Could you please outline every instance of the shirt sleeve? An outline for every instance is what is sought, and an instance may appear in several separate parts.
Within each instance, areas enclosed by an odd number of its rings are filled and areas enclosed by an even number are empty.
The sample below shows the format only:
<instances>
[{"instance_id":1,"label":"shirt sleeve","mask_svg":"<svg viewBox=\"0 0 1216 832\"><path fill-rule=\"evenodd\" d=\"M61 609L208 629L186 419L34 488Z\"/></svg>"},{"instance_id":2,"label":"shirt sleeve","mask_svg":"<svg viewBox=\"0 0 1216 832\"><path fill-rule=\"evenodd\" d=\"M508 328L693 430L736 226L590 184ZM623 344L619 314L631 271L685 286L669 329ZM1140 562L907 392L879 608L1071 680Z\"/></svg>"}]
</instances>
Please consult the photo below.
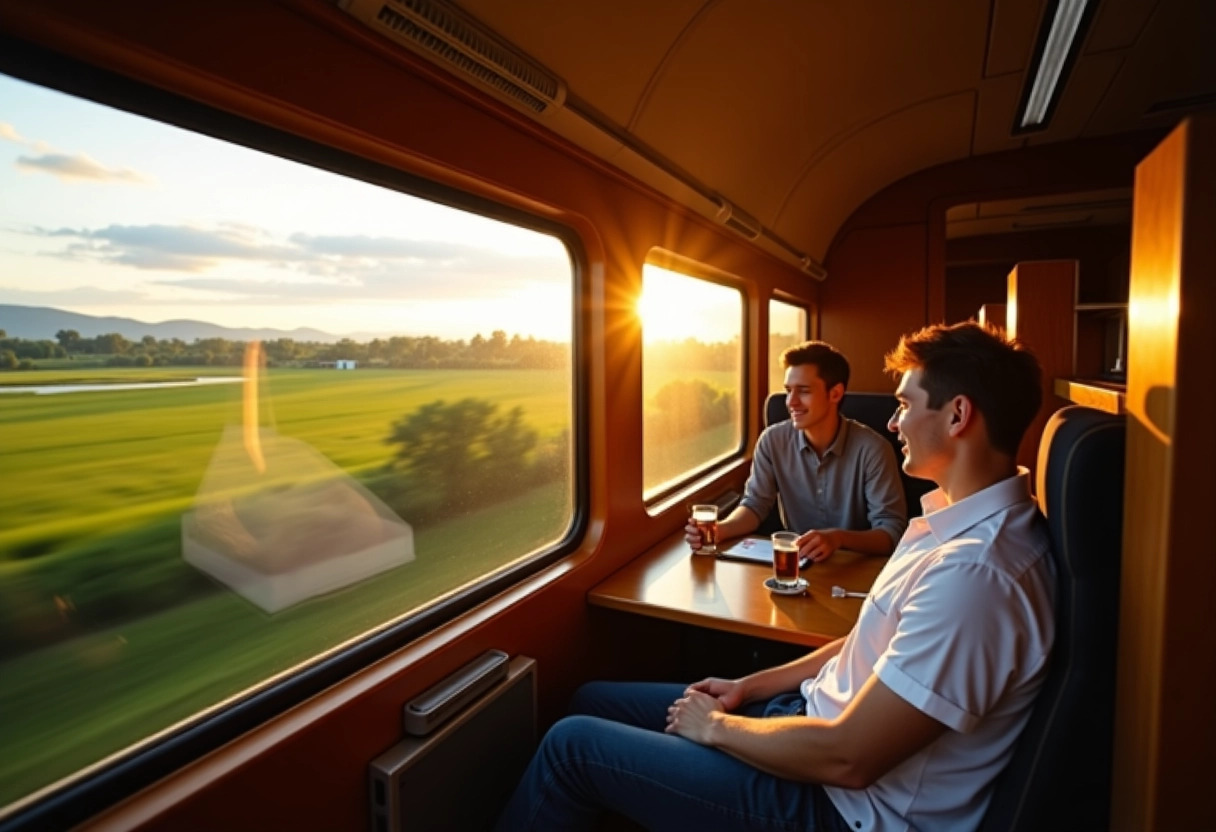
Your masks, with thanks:
<instances>
[{"instance_id":1,"label":"shirt sleeve","mask_svg":"<svg viewBox=\"0 0 1216 832\"><path fill-rule=\"evenodd\" d=\"M898 463L890 443L880 437L866 455L864 472L865 478L864 489L869 526L873 529L881 529L891 536L894 545L898 543L907 527L907 505Z\"/></svg>"},{"instance_id":2,"label":"shirt sleeve","mask_svg":"<svg viewBox=\"0 0 1216 832\"><path fill-rule=\"evenodd\" d=\"M777 483L773 450L775 439L774 426L766 429L760 436L754 451L751 470L740 505L750 510L761 520L769 515L777 499Z\"/></svg>"},{"instance_id":3,"label":"shirt sleeve","mask_svg":"<svg viewBox=\"0 0 1216 832\"><path fill-rule=\"evenodd\" d=\"M1042 671L1046 661L1044 639L1025 593L1015 581L986 565L970 562L930 568L900 610L900 619L894 637L873 670L887 687L918 709L960 733L973 730L1013 686Z\"/></svg>"}]
</instances>

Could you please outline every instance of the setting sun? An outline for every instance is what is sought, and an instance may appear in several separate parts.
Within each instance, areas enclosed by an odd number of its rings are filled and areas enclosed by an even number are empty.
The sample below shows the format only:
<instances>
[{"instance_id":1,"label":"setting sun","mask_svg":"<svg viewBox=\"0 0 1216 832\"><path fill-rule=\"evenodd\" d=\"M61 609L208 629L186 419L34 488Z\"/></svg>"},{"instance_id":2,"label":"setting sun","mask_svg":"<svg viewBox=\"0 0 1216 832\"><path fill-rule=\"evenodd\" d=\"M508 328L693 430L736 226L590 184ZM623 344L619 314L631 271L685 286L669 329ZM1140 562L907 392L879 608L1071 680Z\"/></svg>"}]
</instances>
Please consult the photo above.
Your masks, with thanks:
<instances>
[{"instance_id":1,"label":"setting sun","mask_svg":"<svg viewBox=\"0 0 1216 832\"><path fill-rule=\"evenodd\" d=\"M741 332L742 299L738 291L725 286L685 275L647 263L643 270L643 291L637 301L636 309L645 342L682 340L692 338L706 342L728 340Z\"/></svg>"}]
</instances>

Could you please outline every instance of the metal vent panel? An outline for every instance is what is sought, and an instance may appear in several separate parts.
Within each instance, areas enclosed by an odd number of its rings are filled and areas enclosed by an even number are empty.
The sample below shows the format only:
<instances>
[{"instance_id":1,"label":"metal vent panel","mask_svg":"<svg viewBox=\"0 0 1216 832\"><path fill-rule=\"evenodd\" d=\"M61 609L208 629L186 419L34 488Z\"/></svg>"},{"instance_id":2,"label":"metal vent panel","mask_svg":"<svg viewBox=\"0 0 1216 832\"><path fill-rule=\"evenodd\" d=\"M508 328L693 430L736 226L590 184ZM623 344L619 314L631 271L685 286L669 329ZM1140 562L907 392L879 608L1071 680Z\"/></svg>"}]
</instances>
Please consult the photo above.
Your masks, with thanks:
<instances>
[{"instance_id":1,"label":"metal vent panel","mask_svg":"<svg viewBox=\"0 0 1216 832\"><path fill-rule=\"evenodd\" d=\"M562 104L566 93L565 83L508 45L458 9L439 0L340 0L340 7L373 29L460 76L472 79L498 96L533 113L542 114Z\"/></svg>"}]
</instances>

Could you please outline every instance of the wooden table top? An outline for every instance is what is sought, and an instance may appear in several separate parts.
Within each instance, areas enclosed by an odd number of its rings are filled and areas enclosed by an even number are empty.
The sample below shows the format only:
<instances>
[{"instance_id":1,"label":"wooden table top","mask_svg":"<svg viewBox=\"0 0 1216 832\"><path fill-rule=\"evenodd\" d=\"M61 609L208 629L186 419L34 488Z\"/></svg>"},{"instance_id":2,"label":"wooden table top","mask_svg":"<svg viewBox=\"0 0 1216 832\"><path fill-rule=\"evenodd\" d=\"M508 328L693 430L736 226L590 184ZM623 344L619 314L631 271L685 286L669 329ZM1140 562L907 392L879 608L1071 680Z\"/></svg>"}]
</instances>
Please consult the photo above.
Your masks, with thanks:
<instances>
[{"instance_id":1,"label":"wooden table top","mask_svg":"<svg viewBox=\"0 0 1216 832\"><path fill-rule=\"evenodd\" d=\"M831 598L830 589L835 584L851 591L868 591L887 559L840 549L828 560L802 570L810 586L807 594L791 596L773 594L762 583L773 574L771 566L691 554L681 532L655 546L592 588L587 599L596 606L805 646L820 646L847 634L859 615L862 598Z\"/></svg>"}]
</instances>

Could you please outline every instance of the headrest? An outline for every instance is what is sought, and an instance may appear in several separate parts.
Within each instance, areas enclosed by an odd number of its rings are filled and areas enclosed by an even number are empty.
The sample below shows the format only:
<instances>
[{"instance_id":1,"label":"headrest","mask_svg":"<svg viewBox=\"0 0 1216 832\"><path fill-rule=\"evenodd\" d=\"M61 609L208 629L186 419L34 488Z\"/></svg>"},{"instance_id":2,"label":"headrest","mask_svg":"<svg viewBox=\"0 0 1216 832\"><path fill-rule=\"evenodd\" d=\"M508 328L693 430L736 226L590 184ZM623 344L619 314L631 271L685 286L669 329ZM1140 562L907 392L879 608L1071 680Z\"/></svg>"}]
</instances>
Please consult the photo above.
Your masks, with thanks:
<instances>
[{"instance_id":1,"label":"headrest","mask_svg":"<svg viewBox=\"0 0 1216 832\"><path fill-rule=\"evenodd\" d=\"M883 436L890 439L892 435L885 427L898 406L898 401L893 394L881 393L858 393L848 392L841 400L840 413L849 418L867 425Z\"/></svg>"},{"instance_id":2,"label":"headrest","mask_svg":"<svg viewBox=\"0 0 1216 832\"><path fill-rule=\"evenodd\" d=\"M1094 568L1103 569L1112 557L1118 557L1122 530L1123 485L1126 421L1124 417L1081 406L1066 406L1052 415L1045 426L1038 457L1036 491L1041 510L1048 521L1057 558L1075 575L1087 573Z\"/></svg>"},{"instance_id":3,"label":"headrest","mask_svg":"<svg viewBox=\"0 0 1216 832\"><path fill-rule=\"evenodd\" d=\"M786 394L783 392L774 392L769 395L766 401L765 412L765 426L767 427L790 418L786 403Z\"/></svg>"}]
</instances>

